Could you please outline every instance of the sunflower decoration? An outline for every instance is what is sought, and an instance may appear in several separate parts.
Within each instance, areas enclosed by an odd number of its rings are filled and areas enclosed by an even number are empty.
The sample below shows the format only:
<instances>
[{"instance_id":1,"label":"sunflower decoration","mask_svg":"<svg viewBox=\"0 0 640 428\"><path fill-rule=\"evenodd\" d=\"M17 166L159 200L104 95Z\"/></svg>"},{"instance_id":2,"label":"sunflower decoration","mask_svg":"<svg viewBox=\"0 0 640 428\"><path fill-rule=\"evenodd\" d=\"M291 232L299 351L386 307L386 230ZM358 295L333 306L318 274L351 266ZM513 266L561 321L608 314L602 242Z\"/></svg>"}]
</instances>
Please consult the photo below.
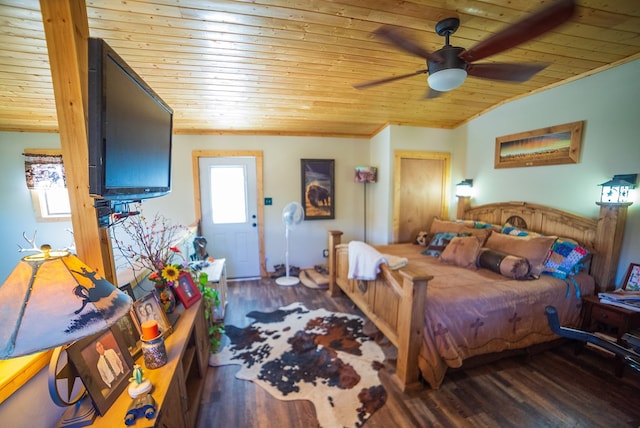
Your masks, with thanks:
<instances>
[{"instance_id":1,"label":"sunflower decoration","mask_svg":"<svg viewBox=\"0 0 640 428\"><path fill-rule=\"evenodd\" d=\"M180 269L173 265L170 265L163 268L160 276L168 282L172 282L177 280L180 274Z\"/></svg>"}]
</instances>

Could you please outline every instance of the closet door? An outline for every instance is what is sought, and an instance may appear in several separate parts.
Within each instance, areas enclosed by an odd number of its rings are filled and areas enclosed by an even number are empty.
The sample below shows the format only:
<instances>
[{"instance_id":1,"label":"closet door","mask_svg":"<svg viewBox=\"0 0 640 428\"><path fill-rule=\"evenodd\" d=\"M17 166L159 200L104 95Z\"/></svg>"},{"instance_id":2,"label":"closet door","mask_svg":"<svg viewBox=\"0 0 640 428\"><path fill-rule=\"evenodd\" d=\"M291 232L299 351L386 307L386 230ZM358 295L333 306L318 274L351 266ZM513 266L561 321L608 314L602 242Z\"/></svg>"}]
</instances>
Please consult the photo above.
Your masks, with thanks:
<instances>
[{"instance_id":1,"label":"closet door","mask_svg":"<svg viewBox=\"0 0 640 428\"><path fill-rule=\"evenodd\" d=\"M450 154L435 152L409 152L399 151L395 153L394 172L394 242L412 242L419 231L428 229L434 217L448 218L448 196L450 168Z\"/></svg>"}]
</instances>

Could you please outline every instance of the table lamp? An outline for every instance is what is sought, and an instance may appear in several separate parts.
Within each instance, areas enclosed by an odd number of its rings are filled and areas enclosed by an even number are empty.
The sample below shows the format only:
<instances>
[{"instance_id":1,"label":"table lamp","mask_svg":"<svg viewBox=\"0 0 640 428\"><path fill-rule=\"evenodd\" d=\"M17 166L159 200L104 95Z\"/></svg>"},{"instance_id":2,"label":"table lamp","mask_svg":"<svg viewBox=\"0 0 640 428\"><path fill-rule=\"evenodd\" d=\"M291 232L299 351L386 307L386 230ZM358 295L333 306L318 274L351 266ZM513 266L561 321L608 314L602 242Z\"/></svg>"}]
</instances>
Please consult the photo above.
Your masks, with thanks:
<instances>
[{"instance_id":1,"label":"table lamp","mask_svg":"<svg viewBox=\"0 0 640 428\"><path fill-rule=\"evenodd\" d=\"M23 257L0 288L0 360L22 356L70 344L78 340L107 329L123 316L128 313L132 305L132 299L94 271L68 251L51 250L50 246L44 245L39 253ZM59 405L73 403L67 402L60 403L60 397L55 397L51 387L50 378L50 391L54 402ZM54 353L54 358L60 354Z\"/></svg>"}]
</instances>

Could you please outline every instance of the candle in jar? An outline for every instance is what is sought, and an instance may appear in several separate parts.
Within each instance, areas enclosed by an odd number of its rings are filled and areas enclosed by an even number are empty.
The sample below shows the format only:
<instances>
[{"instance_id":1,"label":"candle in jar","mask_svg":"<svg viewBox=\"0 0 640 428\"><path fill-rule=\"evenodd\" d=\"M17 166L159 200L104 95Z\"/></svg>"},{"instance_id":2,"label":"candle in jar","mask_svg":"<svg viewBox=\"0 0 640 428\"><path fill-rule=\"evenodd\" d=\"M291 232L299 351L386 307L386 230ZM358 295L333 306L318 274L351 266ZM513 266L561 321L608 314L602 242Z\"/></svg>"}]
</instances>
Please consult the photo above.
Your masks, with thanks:
<instances>
[{"instance_id":1,"label":"candle in jar","mask_svg":"<svg viewBox=\"0 0 640 428\"><path fill-rule=\"evenodd\" d=\"M159 336L159 331L158 324L156 320L149 320L141 323L142 334L142 338L146 340L150 340L155 338Z\"/></svg>"}]
</instances>

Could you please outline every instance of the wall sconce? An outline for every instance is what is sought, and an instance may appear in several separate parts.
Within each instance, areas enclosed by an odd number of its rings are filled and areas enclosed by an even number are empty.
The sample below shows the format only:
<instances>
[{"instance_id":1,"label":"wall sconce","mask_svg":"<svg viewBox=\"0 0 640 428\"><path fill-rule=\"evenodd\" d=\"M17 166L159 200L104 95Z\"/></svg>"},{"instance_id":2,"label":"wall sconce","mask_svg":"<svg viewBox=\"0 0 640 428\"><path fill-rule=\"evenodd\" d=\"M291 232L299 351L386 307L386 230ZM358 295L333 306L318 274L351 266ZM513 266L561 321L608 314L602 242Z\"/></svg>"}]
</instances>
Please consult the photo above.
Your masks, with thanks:
<instances>
[{"instance_id":1,"label":"wall sconce","mask_svg":"<svg viewBox=\"0 0 640 428\"><path fill-rule=\"evenodd\" d=\"M626 205L630 205L634 202L631 199L631 191L635 186L638 174L628 174L624 175L616 175L610 180L599 185L602 186L599 204L608 205L618 205L622 204Z\"/></svg>"},{"instance_id":2,"label":"wall sconce","mask_svg":"<svg viewBox=\"0 0 640 428\"><path fill-rule=\"evenodd\" d=\"M456 185L456 197L469 197L472 195L473 183L473 179L465 179Z\"/></svg>"},{"instance_id":3,"label":"wall sconce","mask_svg":"<svg viewBox=\"0 0 640 428\"><path fill-rule=\"evenodd\" d=\"M356 166L354 174L354 181L357 183L363 183L364 185L364 242L366 242L366 235L367 231L366 224L367 215L366 213L367 209L366 196L366 187L367 183L373 183L377 182L377 167L367 166Z\"/></svg>"}]
</instances>

